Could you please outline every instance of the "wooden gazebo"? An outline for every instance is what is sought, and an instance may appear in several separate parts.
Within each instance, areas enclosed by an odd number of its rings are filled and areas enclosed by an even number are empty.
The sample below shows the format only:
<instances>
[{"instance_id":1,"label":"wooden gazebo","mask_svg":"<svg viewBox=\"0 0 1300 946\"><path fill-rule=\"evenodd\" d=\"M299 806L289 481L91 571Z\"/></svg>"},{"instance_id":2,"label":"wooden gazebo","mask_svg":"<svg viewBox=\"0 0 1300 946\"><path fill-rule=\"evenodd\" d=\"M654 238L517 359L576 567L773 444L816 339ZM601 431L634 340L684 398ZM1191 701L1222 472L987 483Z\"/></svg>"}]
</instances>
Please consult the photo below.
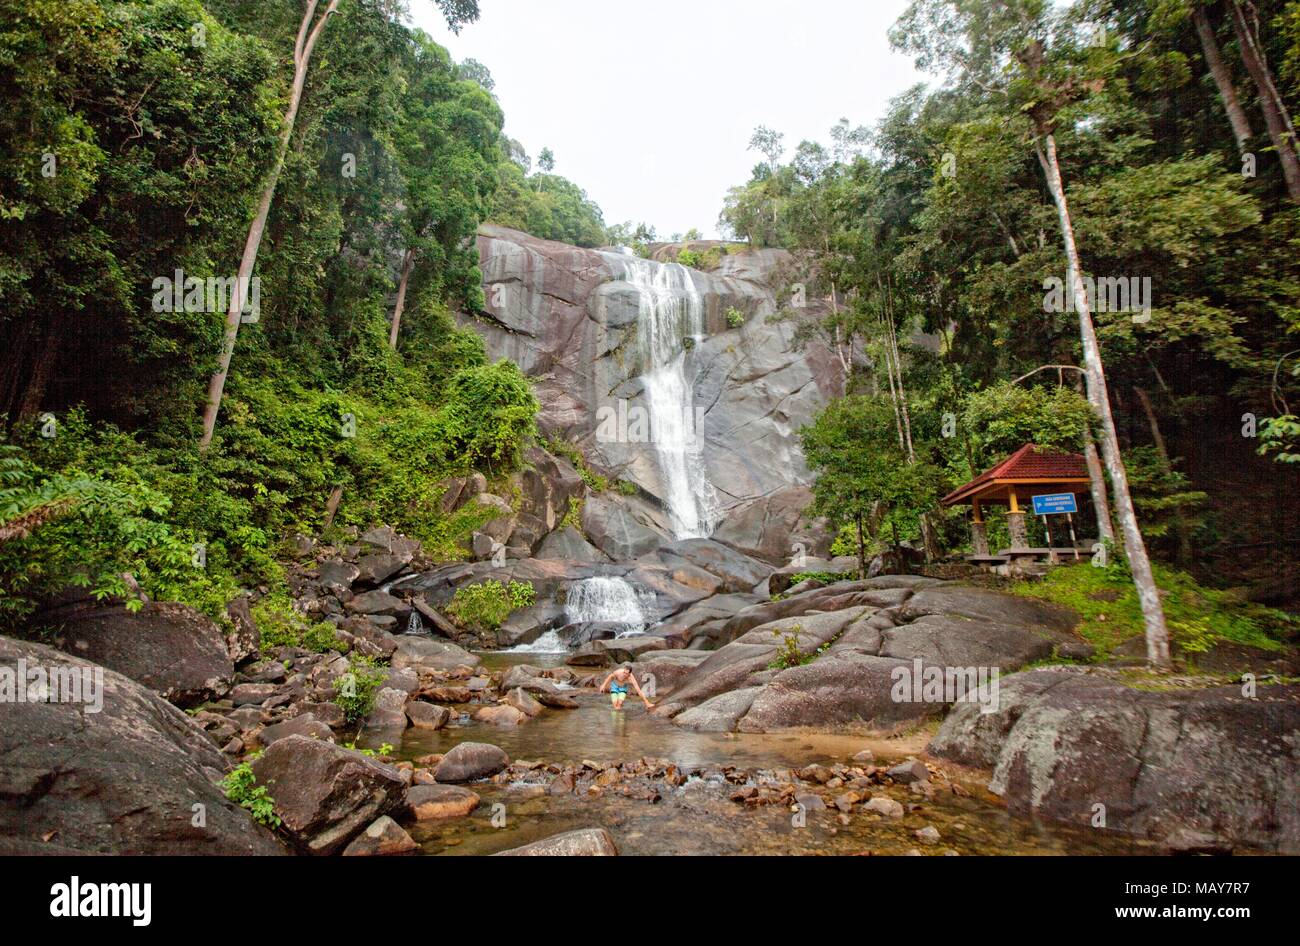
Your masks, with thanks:
<instances>
[{"instance_id":1,"label":"wooden gazebo","mask_svg":"<svg viewBox=\"0 0 1300 946\"><path fill-rule=\"evenodd\" d=\"M1052 549L1030 549L1028 545L1024 504L1031 506L1033 495L1048 493L1088 494L1090 482L1084 459L1081 455L1026 444L1004 460L942 498L941 503L945 507L970 504L972 511L972 542L975 554L969 558L975 562L1005 561L1009 558L1051 556ZM998 556L990 555L983 510L987 505L1004 505L1008 507L1007 515L1010 547Z\"/></svg>"}]
</instances>

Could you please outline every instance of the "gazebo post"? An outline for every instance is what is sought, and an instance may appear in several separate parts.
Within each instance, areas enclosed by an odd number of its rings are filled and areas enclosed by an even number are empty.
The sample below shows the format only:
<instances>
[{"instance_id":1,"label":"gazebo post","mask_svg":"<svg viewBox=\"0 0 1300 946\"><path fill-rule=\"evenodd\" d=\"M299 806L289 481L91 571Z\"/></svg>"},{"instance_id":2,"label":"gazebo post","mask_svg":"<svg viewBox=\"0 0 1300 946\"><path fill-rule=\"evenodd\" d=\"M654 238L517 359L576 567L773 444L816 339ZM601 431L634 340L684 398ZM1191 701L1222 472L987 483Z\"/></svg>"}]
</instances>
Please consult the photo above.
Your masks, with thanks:
<instances>
[{"instance_id":1,"label":"gazebo post","mask_svg":"<svg viewBox=\"0 0 1300 946\"><path fill-rule=\"evenodd\" d=\"M981 556L988 556L990 552L988 542L986 525L982 515L982 508L979 500L975 498L972 502L972 520L971 525L973 550L975 554Z\"/></svg>"},{"instance_id":2,"label":"gazebo post","mask_svg":"<svg viewBox=\"0 0 1300 946\"><path fill-rule=\"evenodd\" d=\"M1024 512L1020 509L1016 490L1013 486L1009 492L1008 530L1010 539L1010 551L1028 549L1027 531Z\"/></svg>"}]
</instances>

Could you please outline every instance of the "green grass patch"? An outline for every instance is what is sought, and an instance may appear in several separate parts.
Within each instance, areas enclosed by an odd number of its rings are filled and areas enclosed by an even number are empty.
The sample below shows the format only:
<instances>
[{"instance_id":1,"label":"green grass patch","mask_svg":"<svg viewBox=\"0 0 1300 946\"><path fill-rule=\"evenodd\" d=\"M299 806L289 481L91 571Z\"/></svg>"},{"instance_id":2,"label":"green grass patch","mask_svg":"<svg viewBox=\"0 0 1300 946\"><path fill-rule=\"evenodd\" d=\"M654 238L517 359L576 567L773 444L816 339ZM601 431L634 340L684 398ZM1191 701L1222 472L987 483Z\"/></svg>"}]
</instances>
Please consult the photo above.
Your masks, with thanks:
<instances>
[{"instance_id":1,"label":"green grass patch","mask_svg":"<svg viewBox=\"0 0 1300 946\"><path fill-rule=\"evenodd\" d=\"M1161 588L1165 615L1172 642L1183 655L1193 657L1225 641L1271 651L1282 650L1284 640L1300 628L1300 621L1284 612L1240 600L1228 592L1203 587L1186 573L1155 564L1156 583ZM1105 658L1119 645L1145 632L1135 586L1122 568L1095 568L1085 564L1054 568L1041 580L1015 582L1009 589L1014 594L1042 599L1075 610L1082 619L1077 632L1096 648L1098 658Z\"/></svg>"}]
</instances>

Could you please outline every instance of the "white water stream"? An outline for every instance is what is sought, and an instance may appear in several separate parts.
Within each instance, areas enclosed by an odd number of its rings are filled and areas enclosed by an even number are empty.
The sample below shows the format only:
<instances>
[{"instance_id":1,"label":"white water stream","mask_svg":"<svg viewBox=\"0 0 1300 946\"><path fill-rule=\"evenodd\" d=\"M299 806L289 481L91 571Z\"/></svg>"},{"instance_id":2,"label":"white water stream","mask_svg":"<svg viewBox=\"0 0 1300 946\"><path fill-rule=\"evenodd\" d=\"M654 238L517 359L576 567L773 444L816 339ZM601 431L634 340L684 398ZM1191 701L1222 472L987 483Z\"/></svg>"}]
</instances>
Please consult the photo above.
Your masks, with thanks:
<instances>
[{"instance_id":1,"label":"white water stream","mask_svg":"<svg viewBox=\"0 0 1300 946\"><path fill-rule=\"evenodd\" d=\"M721 514L717 494L709 480L702 453L703 433L695 407L693 381L688 370L689 355L685 339L701 337L704 329L703 302L687 268L675 263L664 264L634 256L609 254L612 266L639 293L638 344L644 371L642 379L651 430L651 443L662 475L663 497L676 538L708 537Z\"/></svg>"}]
</instances>

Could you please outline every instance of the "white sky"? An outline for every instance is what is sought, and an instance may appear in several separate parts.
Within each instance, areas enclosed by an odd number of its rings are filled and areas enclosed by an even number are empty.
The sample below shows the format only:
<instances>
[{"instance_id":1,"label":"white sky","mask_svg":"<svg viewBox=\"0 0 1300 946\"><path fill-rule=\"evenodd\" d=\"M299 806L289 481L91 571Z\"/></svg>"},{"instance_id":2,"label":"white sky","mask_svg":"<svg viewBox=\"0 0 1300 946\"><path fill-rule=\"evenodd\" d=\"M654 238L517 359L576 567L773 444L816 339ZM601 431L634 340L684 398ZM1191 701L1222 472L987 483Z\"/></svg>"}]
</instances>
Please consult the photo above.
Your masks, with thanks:
<instances>
[{"instance_id":1,"label":"white sky","mask_svg":"<svg viewBox=\"0 0 1300 946\"><path fill-rule=\"evenodd\" d=\"M716 220L728 187L745 182L760 155L746 149L752 129L761 123L784 133L788 150L805 137L829 143L829 129L840 117L871 126L882 116L889 99L922 79L907 57L890 51L886 32L908 4L903 0L482 0L480 20L452 36L432 0L409 0L412 21L449 49L455 60L477 59L489 68L506 118L505 133L521 141L534 160L545 146L556 155L556 171L577 183L601 206L607 224L643 220L655 226L661 238L696 226L707 236L716 235Z\"/></svg>"}]
</instances>

